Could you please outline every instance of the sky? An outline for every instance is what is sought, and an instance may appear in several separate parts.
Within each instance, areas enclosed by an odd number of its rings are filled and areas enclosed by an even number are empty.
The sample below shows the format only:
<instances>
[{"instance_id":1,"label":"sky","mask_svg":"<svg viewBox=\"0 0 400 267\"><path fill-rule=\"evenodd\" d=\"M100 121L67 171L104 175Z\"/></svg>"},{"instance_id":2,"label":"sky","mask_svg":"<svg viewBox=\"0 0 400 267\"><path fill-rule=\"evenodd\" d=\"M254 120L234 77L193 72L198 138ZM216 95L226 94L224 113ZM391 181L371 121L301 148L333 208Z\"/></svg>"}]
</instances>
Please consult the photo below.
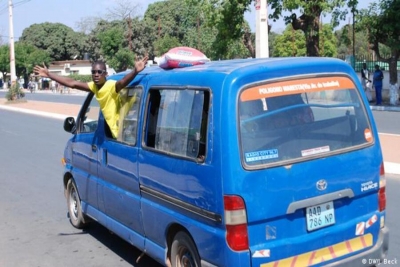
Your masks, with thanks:
<instances>
[{"instance_id":1,"label":"sky","mask_svg":"<svg viewBox=\"0 0 400 267\"><path fill-rule=\"evenodd\" d=\"M112 8L116 0L12 0L14 6L13 11L13 26L14 40L18 40L24 29L34 24L38 24L46 22L57 23L62 23L76 30L77 22L84 18L91 17L100 17L107 13L107 8ZM9 33L9 11L8 4L9 0L0 0L0 34L2 43L8 43ZM245 17L254 33L256 24L254 7L252 5L251 12L246 12ZM148 5L159 0L137 0L133 3L140 3L139 15L143 15ZM273 31L280 32L286 27L282 20L277 22L271 22ZM360 0L359 8L366 8L370 2L374 2L374 0ZM329 18L324 18L323 20L329 21Z\"/></svg>"}]
</instances>

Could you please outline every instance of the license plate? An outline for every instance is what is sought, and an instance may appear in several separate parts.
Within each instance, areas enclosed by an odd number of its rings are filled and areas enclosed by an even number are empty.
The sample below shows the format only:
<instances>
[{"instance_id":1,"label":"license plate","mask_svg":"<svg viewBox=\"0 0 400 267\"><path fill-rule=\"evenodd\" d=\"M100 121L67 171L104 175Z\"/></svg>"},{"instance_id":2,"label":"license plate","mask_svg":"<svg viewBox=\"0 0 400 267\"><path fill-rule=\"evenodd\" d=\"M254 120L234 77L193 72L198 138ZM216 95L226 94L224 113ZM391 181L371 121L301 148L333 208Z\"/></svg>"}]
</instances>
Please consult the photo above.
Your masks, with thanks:
<instances>
[{"instance_id":1,"label":"license plate","mask_svg":"<svg viewBox=\"0 0 400 267\"><path fill-rule=\"evenodd\" d=\"M332 201L326 203L308 207L307 206L306 210L307 231L311 231L334 224L335 224L335 215L333 203Z\"/></svg>"}]
</instances>

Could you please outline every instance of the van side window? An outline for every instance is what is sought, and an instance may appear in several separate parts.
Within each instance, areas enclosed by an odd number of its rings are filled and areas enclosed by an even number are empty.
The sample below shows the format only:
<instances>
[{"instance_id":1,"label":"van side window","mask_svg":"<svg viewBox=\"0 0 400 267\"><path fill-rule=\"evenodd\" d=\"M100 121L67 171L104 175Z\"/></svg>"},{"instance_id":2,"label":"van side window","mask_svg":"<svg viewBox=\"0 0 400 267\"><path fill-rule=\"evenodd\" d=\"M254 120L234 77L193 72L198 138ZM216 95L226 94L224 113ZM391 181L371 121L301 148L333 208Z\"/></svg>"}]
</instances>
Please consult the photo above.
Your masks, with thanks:
<instances>
[{"instance_id":1,"label":"van side window","mask_svg":"<svg viewBox=\"0 0 400 267\"><path fill-rule=\"evenodd\" d=\"M195 158L202 161L205 157L207 133L207 127L209 100L209 91L189 89L181 90L166 89L164 90L151 90L150 92L145 132L145 142L146 146L164 152L180 156Z\"/></svg>"},{"instance_id":2,"label":"van side window","mask_svg":"<svg viewBox=\"0 0 400 267\"><path fill-rule=\"evenodd\" d=\"M120 95L119 134L118 135L117 140L124 143L131 145L136 145L137 141L138 113L139 115L140 102L142 90L139 86L134 88L128 88L121 90Z\"/></svg>"},{"instance_id":3,"label":"van side window","mask_svg":"<svg viewBox=\"0 0 400 267\"><path fill-rule=\"evenodd\" d=\"M100 108L98 102L94 96L93 96L90 103L88 105L83 117L81 119L78 128L79 126L79 132L82 133L88 133L96 131L98 126L98 120Z\"/></svg>"}]
</instances>

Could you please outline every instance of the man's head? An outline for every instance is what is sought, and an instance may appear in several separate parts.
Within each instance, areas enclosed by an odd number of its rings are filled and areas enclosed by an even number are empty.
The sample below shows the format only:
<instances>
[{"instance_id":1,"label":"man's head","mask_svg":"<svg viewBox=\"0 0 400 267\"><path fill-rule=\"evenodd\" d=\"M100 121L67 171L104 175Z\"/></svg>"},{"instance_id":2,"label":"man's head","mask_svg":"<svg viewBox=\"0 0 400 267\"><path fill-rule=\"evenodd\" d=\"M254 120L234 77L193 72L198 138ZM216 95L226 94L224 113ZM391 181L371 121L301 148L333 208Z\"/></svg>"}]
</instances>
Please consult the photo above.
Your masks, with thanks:
<instances>
[{"instance_id":1,"label":"man's head","mask_svg":"<svg viewBox=\"0 0 400 267\"><path fill-rule=\"evenodd\" d=\"M363 63L362 65L363 69L366 69L367 66L366 63Z\"/></svg>"},{"instance_id":2,"label":"man's head","mask_svg":"<svg viewBox=\"0 0 400 267\"><path fill-rule=\"evenodd\" d=\"M104 62L100 61L97 61L92 64L92 66L91 73L93 82L96 84L99 89L103 86L106 81L107 72L106 69L106 65Z\"/></svg>"},{"instance_id":3,"label":"man's head","mask_svg":"<svg viewBox=\"0 0 400 267\"><path fill-rule=\"evenodd\" d=\"M379 69L379 65L376 64L375 67L375 69Z\"/></svg>"}]
</instances>

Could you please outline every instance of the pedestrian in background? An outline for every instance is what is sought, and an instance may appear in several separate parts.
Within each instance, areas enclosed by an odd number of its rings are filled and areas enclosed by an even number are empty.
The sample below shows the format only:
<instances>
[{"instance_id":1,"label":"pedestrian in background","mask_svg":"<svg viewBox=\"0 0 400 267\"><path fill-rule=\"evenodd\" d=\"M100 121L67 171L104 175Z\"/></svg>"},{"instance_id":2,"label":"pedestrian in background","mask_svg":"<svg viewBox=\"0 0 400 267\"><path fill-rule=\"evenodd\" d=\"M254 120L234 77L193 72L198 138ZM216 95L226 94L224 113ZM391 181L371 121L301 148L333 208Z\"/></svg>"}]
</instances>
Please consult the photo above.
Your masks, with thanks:
<instances>
[{"instance_id":1,"label":"pedestrian in background","mask_svg":"<svg viewBox=\"0 0 400 267\"><path fill-rule=\"evenodd\" d=\"M372 99L371 90L369 86L370 86L371 81L369 78L370 73L367 67L367 64L365 63L362 64L361 75L361 82L367 97L368 101L372 101Z\"/></svg>"},{"instance_id":2,"label":"pedestrian in background","mask_svg":"<svg viewBox=\"0 0 400 267\"><path fill-rule=\"evenodd\" d=\"M375 65L375 70L373 74L373 85L375 89L376 99L376 105L381 105L382 103L382 90L383 80L384 76L382 71L379 66L380 65Z\"/></svg>"},{"instance_id":3,"label":"pedestrian in background","mask_svg":"<svg viewBox=\"0 0 400 267\"><path fill-rule=\"evenodd\" d=\"M365 63L362 64L361 75L361 79L362 85L365 91L367 90L367 83L372 81L369 80L369 70L367 68L367 64Z\"/></svg>"}]
</instances>

